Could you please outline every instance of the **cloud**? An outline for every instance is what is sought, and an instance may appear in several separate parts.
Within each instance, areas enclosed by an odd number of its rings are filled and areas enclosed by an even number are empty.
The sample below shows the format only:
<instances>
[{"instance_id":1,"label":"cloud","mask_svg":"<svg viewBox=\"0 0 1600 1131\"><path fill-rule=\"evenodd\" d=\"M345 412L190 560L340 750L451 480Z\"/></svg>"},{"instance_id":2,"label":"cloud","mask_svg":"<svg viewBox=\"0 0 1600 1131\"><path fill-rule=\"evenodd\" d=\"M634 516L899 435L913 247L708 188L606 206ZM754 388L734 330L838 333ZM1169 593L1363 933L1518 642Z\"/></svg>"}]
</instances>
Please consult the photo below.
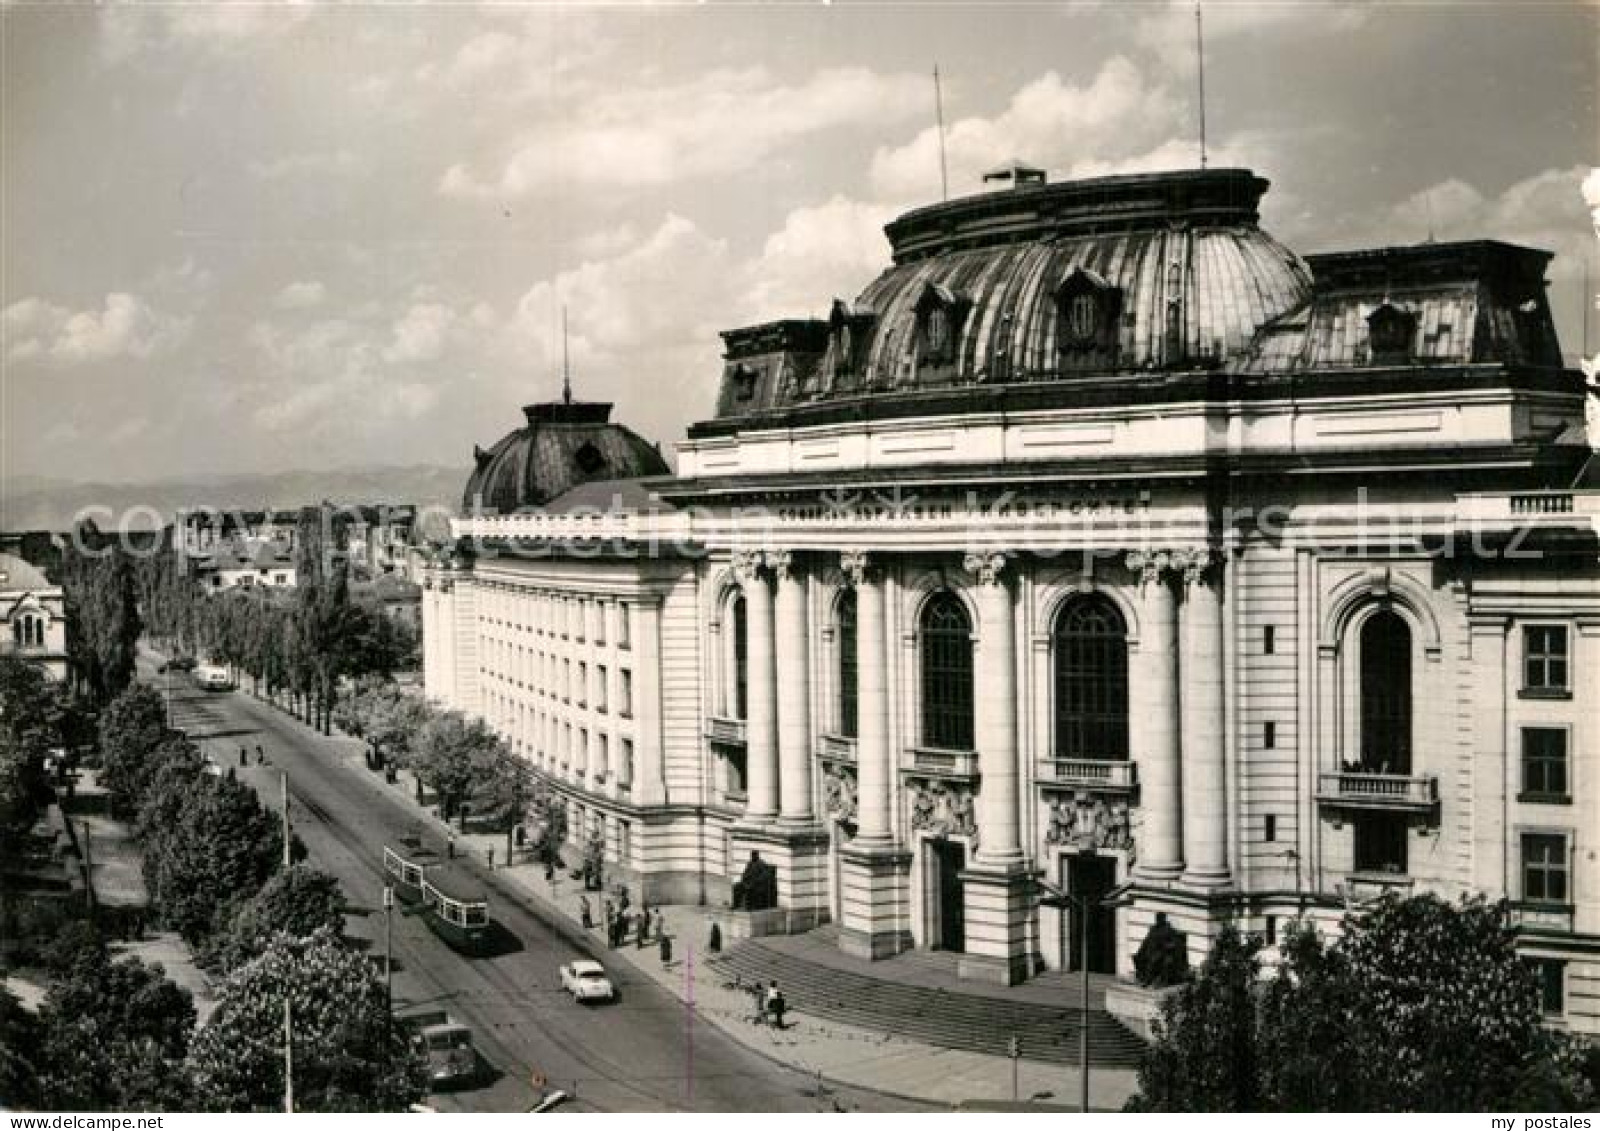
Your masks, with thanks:
<instances>
[{"instance_id":1,"label":"cloud","mask_svg":"<svg viewBox=\"0 0 1600 1131\"><path fill-rule=\"evenodd\" d=\"M121 63L146 52L172 46L190 46L221 55L251 48L295 31L310 15L310 5L232 2L195 4L110 4L99 10L99 47L102 58L111 63Z\"/></svg>"},{"instance_id":2,"label":"cloud","mask_svg":"<svg viewBox=\"0 0 1600 1131\"><path fill-rule=\"evenodd\" d=\"M76 312L33 296L12 303L2 315L7 360L40 360L65 365L98 362L121 358L146 358L175 348L190 334L192 319L159 312L138 296L123 292L108 293L101 309Z\"/></svg>"},{"instance_id":3,"label":"cloud","mask_svg":"<svg viewBox=\"0 0 1600 1131\"><path fill-rule=\"evenodd\" d=\"M889 263L889 247L882 228L899 209L892 205L853 200L837 195L823 203L794 209L786 216L781 227L768 236L758 259L750 266L750 314L755 320L790 317L806 311L824 313L833 296L851 299Z\"/></svg>"},{"instance_id":4,"label":"cloud","mask_svg":"<svg viewBox=\"0 0 1600 1131\"><path fill-rule=\"evenodd\" d=\"M341 148L337 150L286 155L268 160L251 160L247 165L249 172L259 179L270 182L301 177L321 177L352 174L360 170L364 163L353 151Z\"/></svg>"},{"instance_id":5,"label":"cloud","mask_svg":"<svg viewBox=\"0 0 1600 1131\"><path fill-rule=\"evenodd\" d=\"M1137 65L1123 55L1110 58L1086 86L1071 85L1053 70L1019 89L1003 111L994 117L966 117L951 124L945 136L952 186L962 194L977 186L981 173L1016 158L1051 169L1070 167L1092 154L1098 160L1113 161L1146 151L1171 136L1180 125L1180 105L1165 87L1148 81ZM930 126L902 147L878 149L871 162L871 180L875 193L886 199L932 199L930 190L939 184L938 132Z\"/></svg>"},{"instance_id":6,"label":"cloud","mask_svg":"<svg viewBox=\"0 0 1600 1131\"><path fill-rule=\"evenodd\" d=\"M1219 42L1239 38L1252 38L1287 30L1300 40L1338 35L1364 27L1376 6L1366 0L1321 0L1313 4L1281 2L1271 3L1232 2L1205 6L1203 26L1207 52ZM1197 47L1194 0L1167 0L1163 9L1143 15L1135 25L1133 39L1138 48L1153 55L1163 71L1186 77L1196 71Z\"/></svg>"},{"instance_id":7,"label":"cloud","mask_svg":"<svg viewBox=\"0 0 1600 1131\"><path fill-rule=\"evenodd\" d=\"M523 134L503 157L486 162L488 173L468 161L451 164L440 179L439 191L447 196L470 198L524 196L543 190L609 186L657 186L687 179L729 174L752 168L801 139L847 127L882 127L924 110L926 80L910 75L881 75L860 67L821 70L799 85L780 85L765 68L717 69L677 85L600 90Z\"/></svg>"},{"instance_id":8,"label":"cloud","mask_svg":"<svg viewBox=\"0 0 1600 1131\"><path fill-rule=\"evenodd\" d=\"M436 360L443 353L448 335L452 332L459 319L455 311L441 303L415 303L399 318L392 323L393 340L384 352L385 361L403 365Z\"/></svg>"},{"instance_id":9,"label":"cloud","mask_svg":"<svg viewBox=\"0 0 1600 1131\"><path fill-rule=\"evenodd\" d=\"M327 292L325 285L317 280L291 282L282 288L273 299L273 305L280 310L298 310L311 308L319 305L325 301Z\"/></svg>"},{"instance_id":10,"label":"cloud","mask_svg":"<svg viewBox=\"0 0 1600 1131\"><path fill-rule=\"evenodd\" d=\"M1453 178L1434 184L1364 218L1351 217L1337 225L1340 247L1419 242L1431 233L1437 240L1497 239L1538 248L1556 253L1548 274L1553 279L1569 280L1581 276L1583 260L1590 252L1575 236L1586 229L1589 217L1584 194L1586 176L1592 176L1592 170L1581 166L1548 169L1514 183L1497 194L1488 194L1465 180Z\"/></svg>"}]
</instances>

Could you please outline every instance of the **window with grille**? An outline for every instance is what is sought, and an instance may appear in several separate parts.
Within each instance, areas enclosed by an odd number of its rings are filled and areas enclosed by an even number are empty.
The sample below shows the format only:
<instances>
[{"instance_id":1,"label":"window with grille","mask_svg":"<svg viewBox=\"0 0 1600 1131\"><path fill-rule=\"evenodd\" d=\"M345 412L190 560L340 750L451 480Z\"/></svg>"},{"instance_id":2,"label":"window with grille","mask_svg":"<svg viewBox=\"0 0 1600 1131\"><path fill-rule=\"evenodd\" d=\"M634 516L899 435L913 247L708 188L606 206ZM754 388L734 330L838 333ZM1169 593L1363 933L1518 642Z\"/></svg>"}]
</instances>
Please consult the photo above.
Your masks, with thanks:
<instances>
[{"instance_id":1,"label":"window with grille","mask_svg":"<svg viewBox=\"0 0 1600 1131\"><path fill-rule=\"evenodd\" d=\"M1364 772L1406 775L1411 771L1412 715L1411 674L1411 632L1405 620L1392 610L1385 609L1371 616L1362 628L1360 637L1361 741L1361 768Z\"/></svg>"},{"instance_id":2,"label":"window with grille","mask_svg":"<svg viewBox=\"0 0 1600 1131\"><path fill-rule=\"evenodd\" d=\"M1358 872L1393 875L1405 875L1408 871L1408 838L1405 817L1389 813L1359 813L1354 817L1354 865Z\"/></svg>"},{"instance_id":3,"label":"window with grille","mask_svg":"<svg viewBox=\"0 0 1600 1131\"><path fill-rule=\"evenodd\" d=\"M857 600L854 590L845 590L840 596L837 607L838 675L839 682L838 701L838 724L840 736L853 738L857 736L859 715L857 642Z\"/></svg>"},{"instance_id":4,"label":"window with grille","mask_svg":"<svg viewBox=\"0 0 1600 1131\"><path fill-rule=\"evenodd\" d=\"M922 700L923 741L927 746L968 751L973 747L973 653L970 620L959 598L947 591L934 595L924 607L921 619Z\"/></svg>"},{"instance_id":5,"label":"window with grille","mask_svg":"<svg viewBox=\"0 0 1600 1131\"><path fill-rule=\"evenodd\" d=\"M1096 595L1070 601L1057 615L1054 634L1056 708L1055 753L1057 758L1125 760L1128 756L1128 669L1125 621L1107 598Z\"/></svg>"},{"instance_id":6,"label":"window with grille","mask_svg":"<svg viewBox=\"0 0 1600 1131\"><path fill-rule=\"evenodd\" d=\"M1523 728L1522 733L1522 799L1533 801L1569 801L1567 731L1561 728Z\"/></svg>"},{"instance_id":7,"label":"window with grille","mask_svg":"<svg viewBox=\"0 0 1600 1131\"><path fill-rule=\"evenodd\" d=\"M734 599L733 608L734 662L735 672L733 704L735 718L742 719L747 718L748 694L748 653L746 604L742 595Z\"/></svg>"},{"instance_id":8,"label":"window with grille","mask_svg":"<svg viewBox=\"0 0 1600 1131\"><path fill-rule=\"evenodd\" d=\"M1522 838L1523 899L1532 902L1566 904L1569 896L1569 878L1565 835L1559 834L1525 834Z\"/></svg>"},{"instance_id":9,"label":"window with grille","mask_svg":"<svg viewBox=\"0 0 1600 1131\"><path fill-rule=\"evenodd\" d=\"M1524 630L1524 690L1531 692L1565 692L1569 687L1569 659L1568 636L1566 626L1527 626Z\"/></svg>"},{"instance_id":10,"label":"window with grille","mask_svg":"<svg viewBox=\"0 0 1600 1131\"><path fill-rule=\"evenodd\" d=\"M1565 993L1566 963L1559 959L1540 957L1524 958L1531 970L1539 989L1541 1011L1545 1016L1557 1017L1565 1014Z\"/></svg>"}]
</instances>

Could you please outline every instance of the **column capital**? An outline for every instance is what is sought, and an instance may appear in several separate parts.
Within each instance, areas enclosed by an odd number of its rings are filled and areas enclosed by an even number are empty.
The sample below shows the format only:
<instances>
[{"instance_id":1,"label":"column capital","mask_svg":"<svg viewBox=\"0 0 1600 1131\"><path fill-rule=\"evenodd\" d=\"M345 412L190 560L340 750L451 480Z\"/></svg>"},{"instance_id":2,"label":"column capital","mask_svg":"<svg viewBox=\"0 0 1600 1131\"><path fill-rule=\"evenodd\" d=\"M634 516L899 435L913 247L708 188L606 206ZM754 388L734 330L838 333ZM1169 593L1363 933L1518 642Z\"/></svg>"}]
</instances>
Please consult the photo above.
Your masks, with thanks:
<instances>
[{"instance_id":1,"label":"column capital","mask_svg":"<svg viewBox=\"0 0 1600 1131\"><path fill-rule=\"evenodd\" d=\"M1172 552L1171 557L1172 568L1181 572L1186 587L1192 587L1210 579L1214 567L1220 569L1222 562L1221 557L1208 548L1184 548Z\"/></svg>"},{"instance_id":2,"label":"column capital","mask_svg":"<svg viewBox=\"0 0 1600 1131\"><path fill-rule=\"evenodd\" d=\"M848 585L857 586L865 584L869 570L872 568L868 553L860 550L844 550L840 556L840 568Z\"/></svg>"},{"instance_id":3,"label":"column capital","mask_svg":"<svg viewBox=\"0 0 1600 1131\"><path fill-rule=\"evenodd\" d=\"M966 571L975 575L982 586L996 586L1002 584L1002 574L1010 560L1006 554L996 551L974 552L966 554L963 561L963 566Z\"/></svg>"},{"instance_id":4,"label":"column capital","mask_svg":"<svg viewBox=\"0 0 1600 1131\"><path fill-rule=\"evenodd\" d=\"M785 581L798 576L793 552L786 549L765 551L762 556L766 567L771 570L778 581Z\"/></svg>"},{"instance_id":5,"label":"column capital","mask_svg":"<svg viewBox=\"0 0 1600 1131\"><path fill-rule=\"evenodd\" d=\"M761 578L762 571L767 565L765 552L758 550L741 550L734 553L732 559L732 568L741 584L747 584Z\"/></svg>"},{"instance_id":6,"label":"column capital","mask_svg":"<svg viewBox=\"0 0 1600 1131\"><path fill-rule=\"evenodd\" d=\"M1127 568L1138 576L1141 590L1149 586L1160 582L1162 573L1173 566L1172 554L1165 550L1153 550L1140 549L1128 551L1125 558Z\"/></svg>"}]
</instances>

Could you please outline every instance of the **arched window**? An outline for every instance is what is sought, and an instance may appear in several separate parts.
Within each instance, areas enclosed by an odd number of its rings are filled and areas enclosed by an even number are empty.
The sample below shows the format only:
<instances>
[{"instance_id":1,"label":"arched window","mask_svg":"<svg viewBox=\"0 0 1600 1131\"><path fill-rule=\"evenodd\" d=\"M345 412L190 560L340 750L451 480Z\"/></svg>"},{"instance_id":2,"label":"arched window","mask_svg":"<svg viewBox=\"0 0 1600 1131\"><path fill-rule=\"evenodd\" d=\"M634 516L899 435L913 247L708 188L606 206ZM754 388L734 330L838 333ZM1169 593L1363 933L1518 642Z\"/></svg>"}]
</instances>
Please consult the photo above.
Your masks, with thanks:
<instances>
[{"instance_id":1,"label":"arched window","mask_svg":"<svg viewBox=\"0 0 1600 1131\"><path fill-rule=\"evenodd\" d=\"M962 602L952 593L944 590L930 598L923 609L920 626L922 671L922 736L925 745L947 749L968 750L973 749L973 653L970 622Z\"/></svg>"},{"instance_id":2,"label":"arched window","mask_svg":"<svg viewBox=\"0 0 1600 1131\"><path fill-rule=\"evenodd\" d=\"M1125 622L1114 604L1104 596L1094 595L1071 600L1059 612L1054 626L1055 720L1055 755L1059 758L1113 760L1125 760L1128 756L1128 666Z\"/></svg>"},{"instance_id":3,"label":"arched window","mask_svg":"<svg viewBox=\"0 0 1600 1131\"><path fill-rule=\"evenodd\" d=\"M1411 768L1412 732L1411 633L1405 620L1392 610L1384 609L1369 617L1360 632L1360 744L1362 768L1367 771L1409 775Z\"/></svg>"},{"instance_id":4,"label":"arched window","mask_svg":"<svg viewBox=\"0 0 1600 1131\"><path fill-rule=\"evenodd\" d=\"M838 666L838 726L840 736L854 738L858 733L858 713L857 600L854 589L846 589L841 593L837 604L836 631Z\"/></svg>"},{"instance_id":5,"label":"arched window","mask_svg":"<svg viewBox=\"0 0 1600 1131\"><path fill-rule=\"evenodd\" d=\"M748 650L746 601L742 594L735 597L732 604L733 643L733 693L732 704L735 718L747 719L748 697Z\"/></svg>"}]
</instances>

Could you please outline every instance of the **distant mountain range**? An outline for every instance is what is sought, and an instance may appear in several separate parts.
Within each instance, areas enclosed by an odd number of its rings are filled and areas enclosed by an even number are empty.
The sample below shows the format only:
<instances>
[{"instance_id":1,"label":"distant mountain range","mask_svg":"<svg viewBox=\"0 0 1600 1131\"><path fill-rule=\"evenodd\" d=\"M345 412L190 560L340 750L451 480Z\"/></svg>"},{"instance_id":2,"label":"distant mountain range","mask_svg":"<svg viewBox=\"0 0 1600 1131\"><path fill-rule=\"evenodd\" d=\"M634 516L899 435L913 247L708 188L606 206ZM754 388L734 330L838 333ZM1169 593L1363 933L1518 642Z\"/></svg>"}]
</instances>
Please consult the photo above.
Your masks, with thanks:
<instances>
[{"instance_id":1,"label":"distant mountain range","mask_svg":"<svg viewBox=\"0 0 1600 1131\"><path fill-rule=\"evenodd\" d=\"M327 470L293 470L271 473L175 478L133 483L90 483L35 476L18 476L0 482L0 531L69 530L82 515L90 514L101 528L115 527L125 514L131 527L144 529L157 525L146 508L161 514L161 526L179 509L206 506L226 508L289 508L329 501L337 503L409 504L457 510L469 469L462 467L421 465Z\"/></svg>"}]
</instances>

